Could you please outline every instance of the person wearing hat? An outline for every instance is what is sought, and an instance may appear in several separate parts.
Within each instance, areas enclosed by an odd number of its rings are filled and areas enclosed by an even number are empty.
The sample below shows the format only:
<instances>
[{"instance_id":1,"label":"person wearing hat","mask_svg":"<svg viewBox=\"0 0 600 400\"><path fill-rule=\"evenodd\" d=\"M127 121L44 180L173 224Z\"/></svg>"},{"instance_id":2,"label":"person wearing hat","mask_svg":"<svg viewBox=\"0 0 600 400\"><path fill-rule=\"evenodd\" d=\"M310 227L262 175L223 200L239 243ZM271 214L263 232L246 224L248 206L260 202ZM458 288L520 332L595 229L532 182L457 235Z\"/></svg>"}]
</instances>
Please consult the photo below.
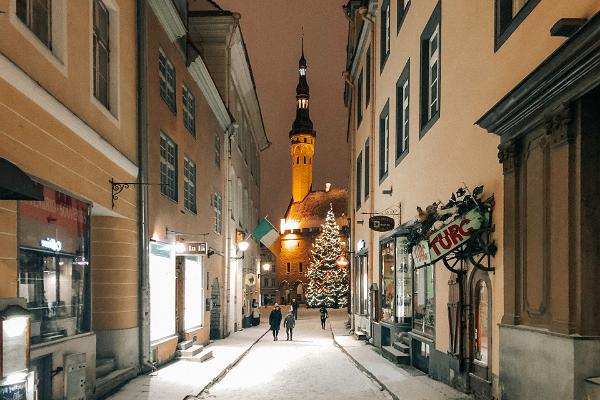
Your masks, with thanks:
<instances>
[{"instance_id":1,"label":"person wearing hat","mask_svg":"<svg viewBox=\"0 0 600 400\"><path fill-rule=\"evenodd\" d=\"M291 341L293 340L292 336L294 327L295 327L295 321L294 310L291 306L289 312L286 316L284 320L284 326L286 329L287 340Z\"/></svg>"},{"instance_id":2,"label":"person wearing hat","mask_svg":"<svg viewBox=\"0 0 600 400\"><path fill-rule=\"evenodd\" d=\"M280 329L280 326L282 318L282 314L279 306L276 302L274 308L271 312L269 317L269 321L270 327L273 333L274 342L275 341L279 340L278 339L277 337Z\"/></svg>"}]
</instances>

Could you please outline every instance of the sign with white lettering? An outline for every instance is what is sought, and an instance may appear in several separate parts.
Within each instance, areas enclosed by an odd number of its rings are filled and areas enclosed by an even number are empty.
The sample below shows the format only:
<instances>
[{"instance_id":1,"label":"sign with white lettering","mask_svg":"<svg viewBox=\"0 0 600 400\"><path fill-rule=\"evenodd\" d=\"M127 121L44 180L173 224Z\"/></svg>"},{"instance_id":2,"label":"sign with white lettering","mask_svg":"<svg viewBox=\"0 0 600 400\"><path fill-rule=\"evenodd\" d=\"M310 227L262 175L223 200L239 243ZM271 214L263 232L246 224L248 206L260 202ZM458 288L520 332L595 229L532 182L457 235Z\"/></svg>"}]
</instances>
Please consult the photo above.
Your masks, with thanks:
<instances>
[{"instance_id":1,"label":"sign with white lettering","mask_svg":"<svg viewBox=\"0 0 600 400\"><path fill-rule=\"evenodd\" d=\"M208 253L208 244L205 242L179 242L175 247L176 255L181 256L186 256L207 255Z\"/></svg>"},{"instance_id":2,"label":"sign with white lettering","mask_svg":"<svg viewBox=\"0 0 600 400\"><path fill-rule=\"evenodd\" d=\"M375 231L384 232L394 229L395 225L394 219L388 216L382 215L377 215L369 218L369 228Z\"/></svg>"},{"instance_id":3,"label":"sign with white lettering","mask_svg":"<svg viewBox=\"0 0 600 400\"><path fill-rule=\"evenodd\" d=\"M46 238L45 240L41 240L40 242L40 246L54 251L59 252L62 248L62 242L57 240L54 238Z\"/></svg>"},{"instance_id":4,"label":"sign with white lettering","mask_svg":"<svg viewBox=\"0 0 600 400\"><path fill-rule=\"evenodd\" d=\"M434 262L442 258L447 254L469 240L474 232L481 228L484 223L485 217L479 209L473 209L466 214L454 220L447 225L430 235L428 239L430 251L430 262Z\"/></svg>"}]
</instances>

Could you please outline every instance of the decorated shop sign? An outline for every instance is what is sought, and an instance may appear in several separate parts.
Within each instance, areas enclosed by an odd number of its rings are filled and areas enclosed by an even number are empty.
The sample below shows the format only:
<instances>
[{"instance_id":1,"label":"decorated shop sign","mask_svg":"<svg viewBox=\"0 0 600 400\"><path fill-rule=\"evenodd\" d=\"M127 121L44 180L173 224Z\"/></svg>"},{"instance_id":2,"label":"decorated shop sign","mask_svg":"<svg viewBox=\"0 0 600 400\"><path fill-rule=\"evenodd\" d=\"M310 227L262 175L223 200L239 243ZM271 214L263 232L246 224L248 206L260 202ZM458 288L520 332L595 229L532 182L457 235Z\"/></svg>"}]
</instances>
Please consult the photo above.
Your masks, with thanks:
<instances>
[{"instance_id":1,"label":"decorated shop sign","mask_svg":"<svg viewBox=\"0 0 600 400\"><path fill-rule=\"evenodd\" d=\"M468 241L473 233L482 227L484 223L484 216L479 209L473 209L466 214L454 220L447 225L436 231L429 236L430 262L434 262L442 258L447 254L464 243Z\"/></svg>"},{"instance_id":2,"label":"decorated shop sign","mask_svg":"<svg viewBox=\"0 0 600 400\"><path fill-rule=\"evenodd\" d=\"M431 263L430 250L428 241L424 240L413 246L412 253L414 263L415 267L418 267L429 264Z\"/></svg>"},{"instance_id":3,"label":"decorated shop sign","mask_svg":"<svg viewBox=\"0 0 600 400\"><path fill-rule=\"evenodd\" d=\"M208 244L205 242L180 242L175 245L176 255L181 256L188 256L207 255L208 251Z\"/></svg>"},{"instance_id":4,"label":"decorated shop sign","mask_svg":"<svg viewBox=\"0 0 600 400\"><path fill-rule=\"evenodd\" d=\"M383 215L377 215L369 218L369 228L376 231L380 232L384 232L392 230L395 226L395 222L393 218Z\"/></svg>"}]
</instances>

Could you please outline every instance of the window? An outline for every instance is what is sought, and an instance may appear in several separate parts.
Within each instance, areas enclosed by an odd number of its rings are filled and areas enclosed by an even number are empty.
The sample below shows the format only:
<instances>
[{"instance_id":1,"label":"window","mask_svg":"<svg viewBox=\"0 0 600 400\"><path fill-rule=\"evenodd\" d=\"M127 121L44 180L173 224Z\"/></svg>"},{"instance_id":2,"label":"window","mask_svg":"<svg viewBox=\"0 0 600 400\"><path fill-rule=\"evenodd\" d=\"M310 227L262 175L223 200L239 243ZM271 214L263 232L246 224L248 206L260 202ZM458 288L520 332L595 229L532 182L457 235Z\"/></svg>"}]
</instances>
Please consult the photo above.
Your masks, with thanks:
<instances>
[{"instance_id":1,"label":"window","mask_svg":"<svg viewBox=\"0 0 600 400\"><path fill-rule=\"evenodd\" d=\"M160 137L160 175L161 193L165 195L174 201L178 201L177 180L177 145L165 134L161 132Z\"/></svg>"},{"instance_id":2,"label":"window","mask_svg":"<svg viewBox=\"0 0 600 400\"><path fill-rule=\"evenodd\" d=\"M365 143L365 156L364 167L365 171L364 184L364 192L365 202L367 198L368 199L369 195L370 185L370 139L367 139Z\"/></svg>"},{"instance_id":3,"label":"window","mask_svg":"<svg viewBox=\"0 0 600 400\"><path fill-rule=\"evenodd\" d=\"M291 271L291 265L288 261L286 269L287 274L288 273L292 272Z\"/></svg>"},{"instance_id":4,"label":"window","mask_svg":"<svg viewBox=\"0 0 600 400\"><path fill-rule=\"evenodd\" d=\"M413 288L414 314L413 330L418 331L433 338L435 325L435 316L434 312L435 306L435 297L434 274L433 265L431 264L414 269L414 284Z\"/></svg>"},{"instance_id":5,"label":"window","mask_svg":"<svg viewBox=\"0 0 600 400\"><path fill-rule=\"evenodd\" d=\"M381 12L381 21L380 26L381 30L380 34L381 36L380 40L381 46L380 70L382 70L388 58L390 51L390 5L389 0L384 0L382 5Z\"/></svg>"},{"instance_id":6,"label":"window","mask_svg":"<svg viewBox=\"0 0 600 400\"><path fill-rule=\"evenodd\" d=\"M299 272L302 273L303 271L303 264L301 261L299 264Z\"/></svg>"},{"instance_id":7,"label":"window","mask_svg":"<svg viewBox=\"0 0 600 400\"><path fill-rule=\"evenodd\" d=\"M409 63L407 63L401 75L396 84L396 164L408 153L409 149L409 90Z\"/></svg>"},{"instance_id":8,"label":"window","mask_svg":"<svg viewBox=\"0 0 600 400\"><path fill-rule=\"evenodd\" d=\"M380 273L381 285L381 305L382 321L387 322L395 322L395 314L396 300L395 302L396 295L395 272L395 241L393 240L381 244L381 269Z\"/></svg>"},{"instance_id":9,"label":"window","mask_svg":"<svg viewBox=\"0 0 600 400\"><path fill-rule=\"evenodd\" d=\"M380 115L379 122L379 179L381 183L386 177L388 173L389 155L389 99Z\"/></svg>"},{"instance_id":10,"label":"window","mask_svg":"<svg viewBox=\"0 0 600 400\"><path fill-rule=\"evenodd\" d=\"M184 157L184 207L190 211L196 213L196 164L192 160L187 157Z\"/></svg>"},{"instance_id":11,"label":"window","mask_svg":"<svg viewBox=\"0 0 600 400\"><path fill-rule=\"evenodd\" d=\"M215 233L216 233L220 235L222 232L222 198L220 193L214 193L213 200L213 205L215 213L215 222L214 227Z\"/></svg>"},{"instance_id":12,"label":"window","mask_svg":"<svg viewBox=\"0 0 600 400\"><path fill-rule=\"evenodd\" d=\"M367 51L366 57L366 61L365 65L366 69L365 80L365 104L367 108L370 102L371 90L371 48L369 47Z\"/></svg>"},{"instance_id":13,"label":"window","mask_svg":"<svg viewBox=\"0 0 600 400\"><path fill-rule=\"evenodd\" d=\"M440 36L441 32L440 27L441 2L439 2L428 22L420 38L421 44L421 99L420 122L421 131L420 135L423 136L436 121L439 117L440 105L440 74L441 70L440 65Z\"/></svg>"},{"instance_id":14,"label":"window","mask_svg":"<svg viewBox=\"0 0 600 400\"><path fill-rule=\"evenodd\" d=\"M182 95L183 111L183 119L184 125L189 132L195 137L196 136L195 125L195 98L191 92L183 85Z\"/></svg>"},{"instance_id":15,"label":"window","mask_svg":"<svg viewBox=\"0 0 600 400\"><path fill-rule=\"evenodd\" d=\"M110 57L109 48L109 26L110 20L108 11L104 4L99 0L93 0L93 65L94 97L108 109L110 109L109 101Z\"/></svg>"},{"instance_id":16,"label":"window","mask_svg":"<svg viewBox=\"0 0 600 400\"><path fill-rule=\"evenodd\" d=\"M403 23L410 4L410 0L397 0L397 32L399 32Z\"/></svg>"},{"instance_id":17,"label":"window","mask_svg":"<svg viewBox=\"0 0 600 400\"><path fill-rule=\"evenodd\" d=\"M175 89L176 77L175 68L162 51L159 51L159 67L160 89L160 95L172 112L176 112L176 102Z\"/></svg>"},{"instance_id":18,"label":"window","mask_svg":"<svg viewBox=\"0 0 600 400\"><path fill-rule=\"evenodd\" d=\"M216 166L220 168L221 162L221 138L220 134L216 131L214 139L215 157L215 162Z\"/></svg>"},{"instance_id":19,"label":"window","mask_svg":"<svg viewBox=\"0 0 600 400\"><path fill-rule=\"evenodd\" d=\"M52 50L52 7L51 0L16 0L16 12L17 16L34 34L48 49Z\"/></svg>"},{"instance_id":20,"label":"window","mask_svg":"<svg viewBox=\"0 0 600 400\"><path fill-rule=\"evenodd\" d=\"M529 14L536 7L540 0L495 0L495 50L498 50Z\"/></svg>"},{"instance_id":21,"label":"window","mask_svg":"<svg viewBox=\"0 0 600 400\"><path fill-rule=\"evenodd\" d=\"M358 80L357 85L356 101L357 111L356 109L357 117L357 123L359 127L361 123L363 116L363 105L362 101L363 91L363 71L361 70Z\"/></svg>"},{"instance_id":22,"label":"window","mask_svg":"<svg viewBox=\"0 0 600 400\"><path fill-rule=\"evenodd\" d=\"M361 205L362 191L362 151L358 156L356 164L356 186L355 190L356 198L356 204L355 208L356 210L360 209Z\"/></svg>"},{"instance_id":23,"label":"window","mask_svg":"<svg viewBox=\"0 0 600 400\"><path fill-rule=\"evenodd\" d=\"M368 258L366 254L365 255L357 257L358 272L358 276L355 281L357 286L356 293L356 300L355 309L358 314L363 315L367 314L368 306Z\"/></svg>"}]
</instances>

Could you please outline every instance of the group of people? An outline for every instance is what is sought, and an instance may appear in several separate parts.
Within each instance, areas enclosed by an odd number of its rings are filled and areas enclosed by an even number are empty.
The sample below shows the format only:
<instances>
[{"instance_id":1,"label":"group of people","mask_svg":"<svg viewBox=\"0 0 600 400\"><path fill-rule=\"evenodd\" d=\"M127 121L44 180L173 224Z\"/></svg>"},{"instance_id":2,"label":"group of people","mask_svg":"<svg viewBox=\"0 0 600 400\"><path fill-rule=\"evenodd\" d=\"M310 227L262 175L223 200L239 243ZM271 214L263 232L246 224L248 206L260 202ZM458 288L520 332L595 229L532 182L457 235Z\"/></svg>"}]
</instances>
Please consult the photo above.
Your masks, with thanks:
<instances>
[{"instance_id":1,"label":"group of people","mask_svg":"<svg viewBox=\"0 0 600 400\"><path fill-rule=\"evenodd\" d=\"M286 330L286 341L293 341L293 330L295 326L295 322L298 317L298 304L294 298L288 313L284 319L278 303L275 303L274 308L270 313L269 320L270 328L272 332L274 341L277 341L282 319L284 323L284 327ZM325 329L325 323L328 317L328 313L326 308L323 305L320 309L320 317L322 329Z\"/></svg>"}]
</instances>

